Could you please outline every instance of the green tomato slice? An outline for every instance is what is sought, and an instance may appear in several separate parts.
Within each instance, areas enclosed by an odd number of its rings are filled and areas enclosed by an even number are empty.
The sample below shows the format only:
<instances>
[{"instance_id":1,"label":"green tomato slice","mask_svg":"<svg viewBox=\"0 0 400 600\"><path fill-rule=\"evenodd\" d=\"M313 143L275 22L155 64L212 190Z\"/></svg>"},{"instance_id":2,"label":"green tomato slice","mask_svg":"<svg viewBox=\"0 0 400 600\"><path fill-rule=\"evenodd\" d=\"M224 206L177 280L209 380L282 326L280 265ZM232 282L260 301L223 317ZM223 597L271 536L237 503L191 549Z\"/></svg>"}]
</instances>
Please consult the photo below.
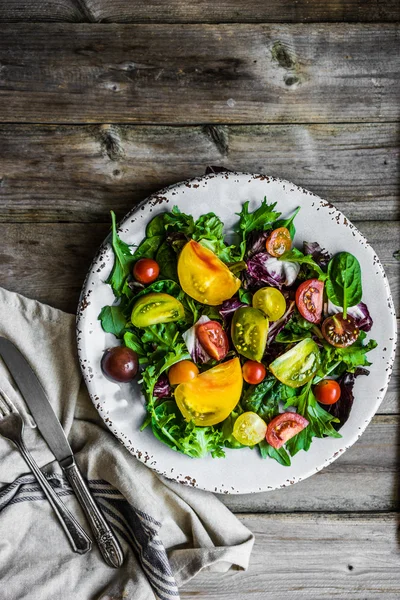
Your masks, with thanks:
<instances>
[{"instance_id":1,"label":"green tomato slice","mask_svg":"<svg viewBox=\"0 0 400 600\"><path fill-rule=\"evenodd\" d=\"M301 386L310 381L314 376L320 365L320 352L316 343L310 338L306 338L298 343L288 351L277 358L268 367L277 379L289 387L296 388Z\"/></svg>"},{"instance_id":2,"label":"green tomato slice","mask_svg":"<svg viewBox=\"0 0 400 600\"><path fill-rule=\"evenodd\" d=\"M237 352L246 358L260 362L263 356L266 346L269 322L267 318L263 315L261 311L257 309L249 307L241 307L235 311L232 322L231 330L232 340Z\"/></svg>"},{"instance_id":3,"label":"green tomato slice","mask_svg":"<svg viewBox=\"0 0 400 600\"><path fill-rule=\"evenodd\" d=\"M166 323L181 320L184 316L184 308L181 302L169 294L161 293L149 293L139 298L132 308L131 321L133 325L139 328L143 328L160 323Z\"/></svg>"}]
</instances>

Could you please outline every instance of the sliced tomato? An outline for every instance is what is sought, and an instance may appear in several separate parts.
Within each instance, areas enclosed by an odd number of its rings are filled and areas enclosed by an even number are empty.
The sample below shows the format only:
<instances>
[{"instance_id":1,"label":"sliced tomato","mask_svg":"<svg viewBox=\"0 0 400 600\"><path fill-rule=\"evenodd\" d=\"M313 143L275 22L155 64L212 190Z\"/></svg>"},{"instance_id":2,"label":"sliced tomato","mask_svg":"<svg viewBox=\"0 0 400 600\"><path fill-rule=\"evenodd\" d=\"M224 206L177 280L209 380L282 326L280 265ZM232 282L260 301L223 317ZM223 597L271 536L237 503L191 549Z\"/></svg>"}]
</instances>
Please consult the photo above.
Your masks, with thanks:
<instances>
[{"instance_id":1,"label":"sliced tomato","mask_svg":"<svg viewBox=\"0 0 400 600\"><path fill-rule=\"evenodd\" d=\"M267 426L266 440L273 448L278 449L283 446L286 442L307 427L309 423L304 417L297 413L285 412L274 418Z\"/></svg>"},{"instance_id":2,"label":"sliced tomato","mask_svg":"<svg viewBox=\"0 0 400 600\"><path fill-rule=\"evenodd\" d=\"M227 335L220 324L216 321L211 320L197 326L196 333L199 339L201 345L208 354L213 358L217 360L222 360L227 354L229 350L229 343Z\"/></svg>"},{"instance_id":3,"label":"sliced tomato","mask_svg":"<svg viewBox=\"0 0 400 600\"><path fill-rule=\"evenodd\" d=\"M260 310L252 307L240 307L235 312L232 321L231 330L232 340L237 352L248 359L260 362L263 356L267 341L268 328L269 324L268 320Z\"/></svg>"},{"instance_id":4,"label":"sliced tomato","mask_svg":"<svg viewBox=\"0 0 400 600\"><path fill-rule=\"evenodd\" d=\"M319 403L327 405L331 405L335 403L340 399L341 393L341 389L339 384L335 380L329 379L324 379L317 384L314 388L314 394L316 398Z\"/></svg>"},{"instance_id":5,"label":"sliced tomato","mask_svg":"<svg viewBox=\"0 0 400 600\"><path fill-rule=\"evenodd\" d=\"M341 347L341 348L349 346L355 342L359 335L359 329L356 324L354 319L348 314L345 319L342 313L338 313L325 319L321 329L323 335L327 342L336 347Z\"/></svg>"},{"instance_id":6,"label":"sliced tomato","mask_svg":"<svg viewBox=\"0 0 400 600\"><path fill-rule=\"evenodd\" d=\"M308 321L312 323L320 323L323 304L323 297L324 283L316 279L305 280L297 289L296 294L296 305L301 315Z\"/></svg>"},{"instance_id":7,"label":"sliced tomato","mask_svg":"<svg viewBox=\"0 0 400 600\"><path fill-rule=\"evenodd\" d=\"M290 250L292 242L289 230L285 227L281 227L272 231L272 233L268 237L266 241L266 249L269 254L275 257L281 257L285 252Z\"/></svg>"},{"instance_id":8,"label":"sliced tomato","mask_svg":"<svg viewBox=\"0 0 400 600\"><path fill-rule=\"evenodd\" d=\"M241 414L235 421L232 433L236 440L243 445L248 446L253 446L265 439L267 426L264 420L257 414L251 411Z\"/></svg>"}]
</instances>

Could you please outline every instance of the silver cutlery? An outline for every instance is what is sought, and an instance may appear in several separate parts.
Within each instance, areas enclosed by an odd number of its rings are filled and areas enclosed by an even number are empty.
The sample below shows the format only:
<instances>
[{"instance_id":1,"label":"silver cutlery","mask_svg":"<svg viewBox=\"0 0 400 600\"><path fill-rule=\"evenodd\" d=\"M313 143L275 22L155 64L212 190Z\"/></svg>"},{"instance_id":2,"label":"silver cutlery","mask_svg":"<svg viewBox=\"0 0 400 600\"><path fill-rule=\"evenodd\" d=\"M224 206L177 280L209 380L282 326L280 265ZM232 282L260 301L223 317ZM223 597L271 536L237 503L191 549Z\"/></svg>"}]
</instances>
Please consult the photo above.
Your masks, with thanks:
<instances>
[{"instance_id":1,"label":"silver cutlery","mask_svg":"<svg viewBox=\"0 0 400 600\"><path fill-rule=\"evenodd\" d=\"M84 510L100 550L105 561L110 566L116 568L121 566L124 558L121 547L118 541L93 497L76 464L72 450L60 423L37 376L28 362L18 348L9 340L0 336L0 354L14 379L32 415L41 434L63 470L71 485L79 502Z\"/></svg>"},{"instance_id":2,"label":"silver cutlery","mask_svg":"<svg viewBox=\"0 0 400 600\"><path fill-rule=\"evenodd\" d=\"M23 438L23 434L24 424L21 416L13 404L2 390L0 390L0 435L14 443L35 476L54 511L70 542L74 552L81 554L88 552L91 548L91 540L60 499L53 489L26 447Z\"/></svg>"}]
</instances>

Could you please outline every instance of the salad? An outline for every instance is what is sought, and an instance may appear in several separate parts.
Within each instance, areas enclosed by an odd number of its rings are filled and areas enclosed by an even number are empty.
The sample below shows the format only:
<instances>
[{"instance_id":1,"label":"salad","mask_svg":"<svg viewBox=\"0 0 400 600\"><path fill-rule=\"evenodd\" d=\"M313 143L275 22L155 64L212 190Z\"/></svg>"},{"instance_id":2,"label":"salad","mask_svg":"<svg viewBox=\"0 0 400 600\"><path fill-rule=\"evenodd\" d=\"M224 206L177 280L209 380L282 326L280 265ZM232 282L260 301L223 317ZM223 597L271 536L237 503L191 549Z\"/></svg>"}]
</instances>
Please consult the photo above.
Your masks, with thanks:
<instances>
[{"instance_id":1,"label":"salad","mask_svg":"<svg viewBox=\"0 0 400 600\"><path fill-rule=\"evenodd\" d=\"M222 220L211 211L196 220L176 207L153 218L147 226L145 239L137 246L130 246L119 237L114 212L112 218L113 268L106 282L111 286L116 299L113 305L103 307L99 316L103 330L118 337L115 346L106 350L101 361L103 373L112 380L125 383L137 378L145 399L146 416L141 429L150 428L156 438L174 450L195 458L225 456L225 449L255 448L263 458L271 457L286 467L300 450L308 451L314 438L341 437L340 429L348 419L354 399L353 390L356 377L368 374L368 353L378 345L366 337L373 323L366 304L362 300L362 281L360 265L356 257L344 250L333 256L316 241L304 241L301 249L293 246L297 210L285 218L265 198L254 212L249 212L249 202L244 202L235 227L235 243L229 245L225 240Z\"/></svg>"}]
</instances>

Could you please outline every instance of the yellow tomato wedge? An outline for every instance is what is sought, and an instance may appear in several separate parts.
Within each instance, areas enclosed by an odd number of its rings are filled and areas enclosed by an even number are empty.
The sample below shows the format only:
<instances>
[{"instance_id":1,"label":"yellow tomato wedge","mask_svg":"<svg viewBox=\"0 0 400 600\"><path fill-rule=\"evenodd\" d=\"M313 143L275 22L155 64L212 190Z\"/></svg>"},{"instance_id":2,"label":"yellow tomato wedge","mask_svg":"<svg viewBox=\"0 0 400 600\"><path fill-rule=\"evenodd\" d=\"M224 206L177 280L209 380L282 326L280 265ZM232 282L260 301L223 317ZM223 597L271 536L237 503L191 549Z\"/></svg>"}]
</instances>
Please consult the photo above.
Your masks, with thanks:
<instances>
[{"instance_id":1,"label":"yellow tomato wedge","mask_svg":"<svg viewBox=\"0 0 400 600\"><path fill-rule=\"evenodd\" d=\"M242 391L243 381L240 362L238 357L218 365L199 375L190 381L179 385L175 391L175 400L186 421L192 420L197 426L207 426L219 423L228 417L238 402Z\"/></svg>"},{"instance_id":2,"label":"yellow tomato wedge","mask_svg":"<svg viewBox=\"0 0 400 600\"><path fill-rule=\"evenodd\" d=\"M183 248L178 260L178 275L180 284L183 290L190 296L201 303L215 306L230 298L236 293L242 283L217 256L210 250L204 247L194 240L190 240Z\"/></svg>"}]
</instances>

